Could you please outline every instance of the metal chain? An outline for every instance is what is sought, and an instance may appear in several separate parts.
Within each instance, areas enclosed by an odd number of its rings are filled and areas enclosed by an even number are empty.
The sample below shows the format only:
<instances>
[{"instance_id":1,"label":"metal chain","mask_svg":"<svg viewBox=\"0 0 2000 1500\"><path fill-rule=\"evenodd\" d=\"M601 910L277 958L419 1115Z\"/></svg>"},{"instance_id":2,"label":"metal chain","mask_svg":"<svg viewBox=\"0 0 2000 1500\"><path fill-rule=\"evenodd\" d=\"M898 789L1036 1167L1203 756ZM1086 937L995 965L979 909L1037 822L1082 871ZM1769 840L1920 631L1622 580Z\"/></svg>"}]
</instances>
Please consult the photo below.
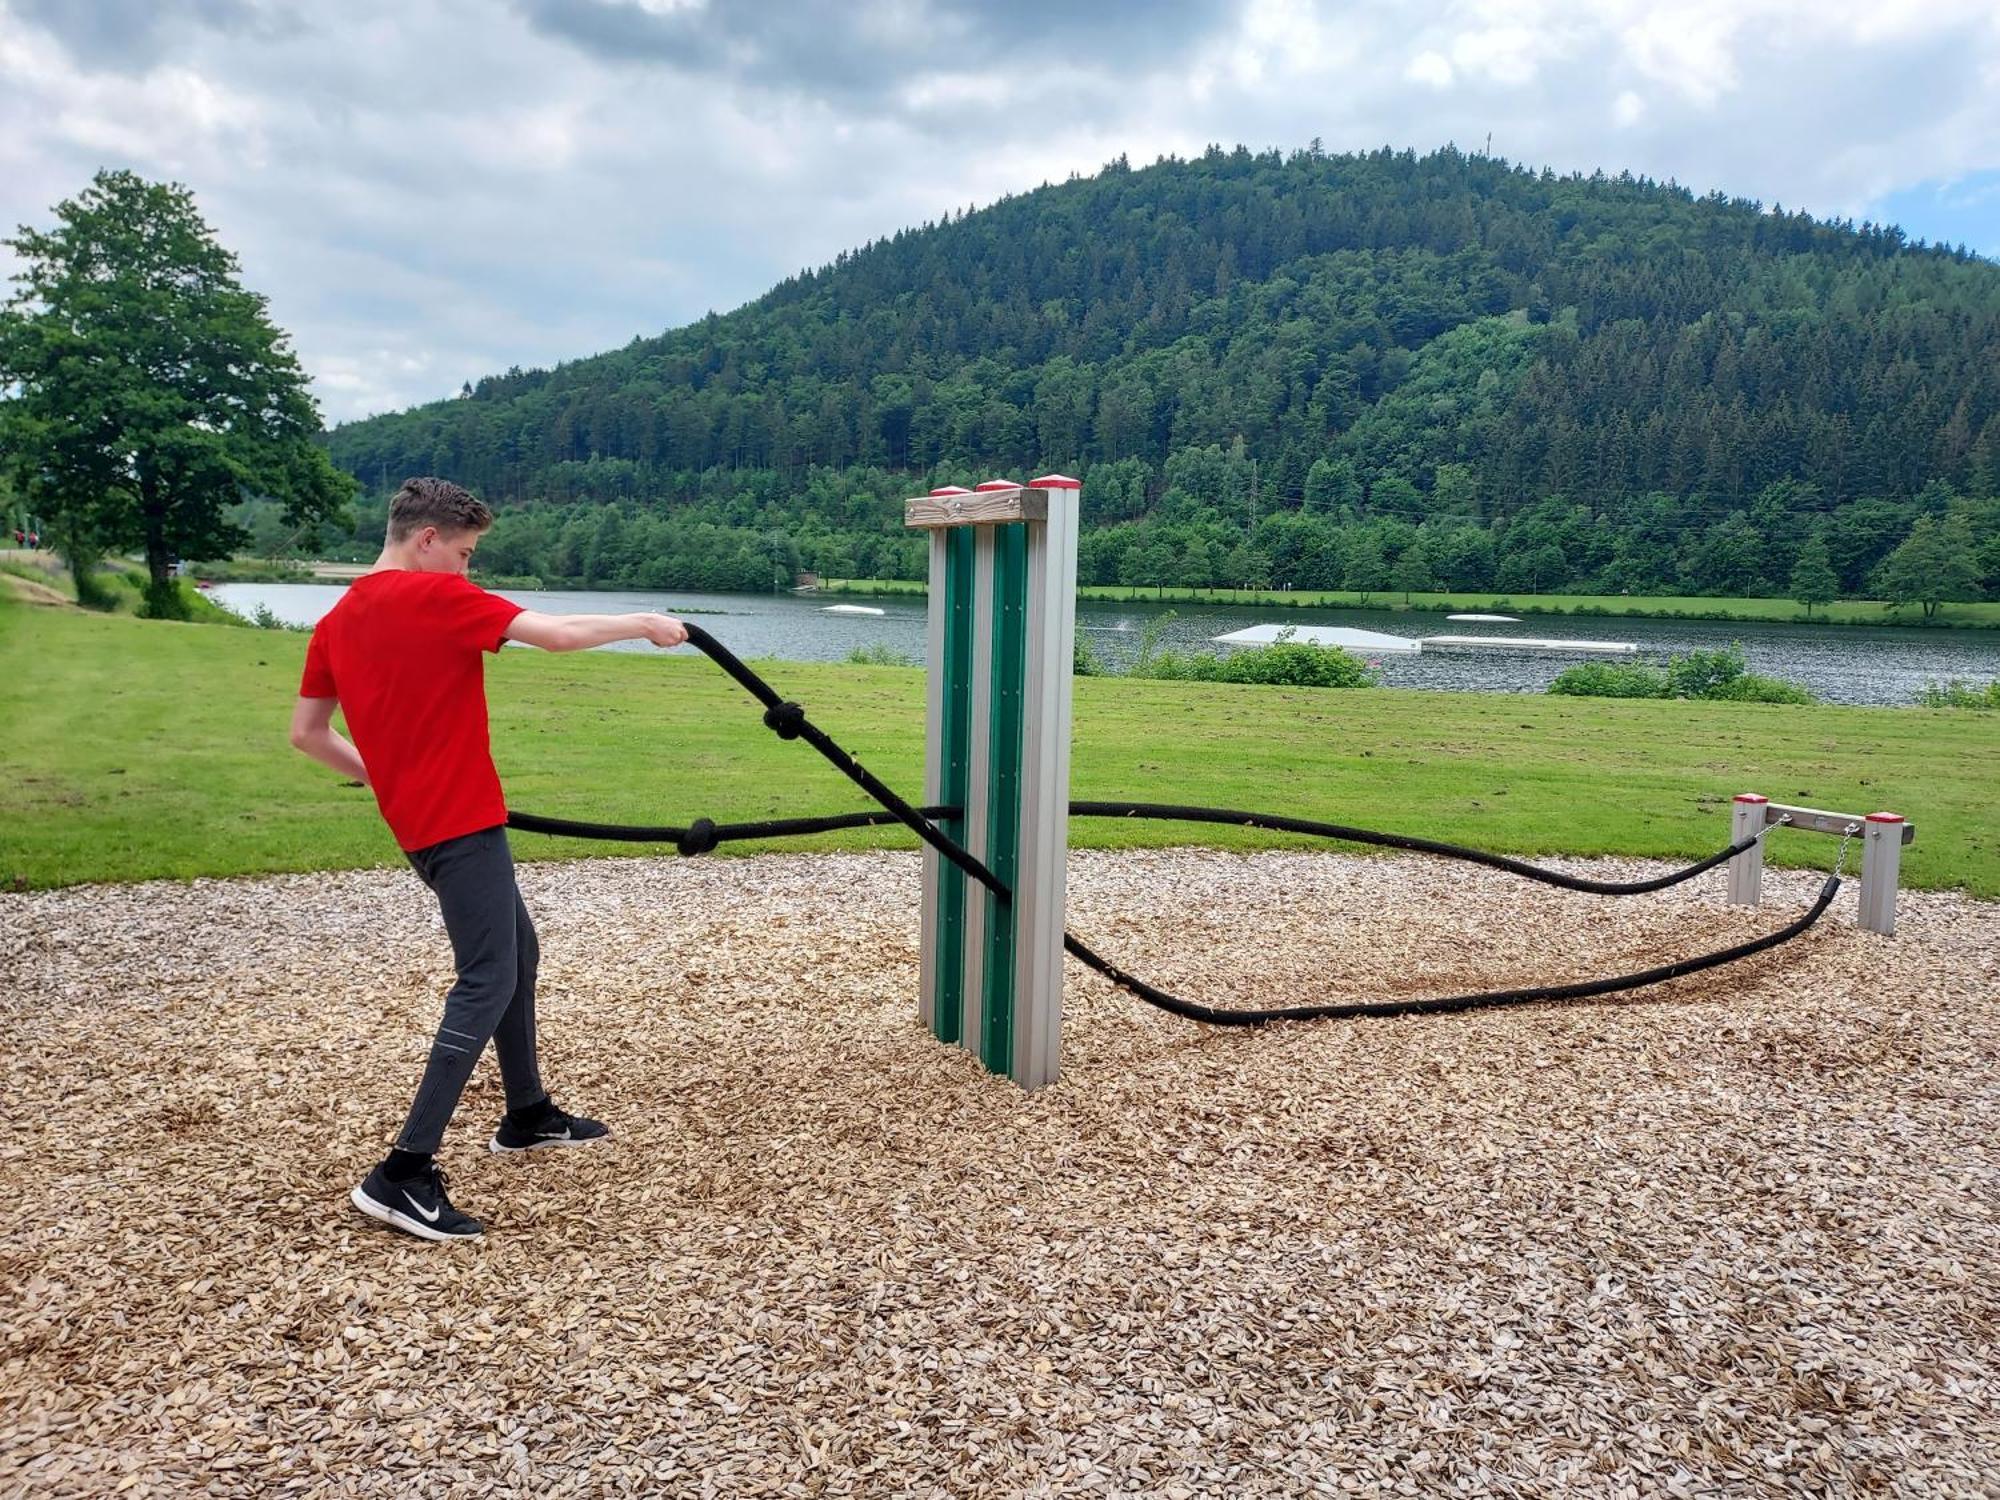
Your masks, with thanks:
<instances>
[{"instance_id":1,"label":"metal chain","mask_svg":"<svg viewBox=\"0 0 2000 1500\"><path fill-rule=\"evenodd\" d=\"M1837 856L1834 874L1837 878L1844 873L1844 867L1850 845L1855 834L1861 831L1862 825L1858 823L1850 823L1845 827Z\"/></svg>"}]
</instances>

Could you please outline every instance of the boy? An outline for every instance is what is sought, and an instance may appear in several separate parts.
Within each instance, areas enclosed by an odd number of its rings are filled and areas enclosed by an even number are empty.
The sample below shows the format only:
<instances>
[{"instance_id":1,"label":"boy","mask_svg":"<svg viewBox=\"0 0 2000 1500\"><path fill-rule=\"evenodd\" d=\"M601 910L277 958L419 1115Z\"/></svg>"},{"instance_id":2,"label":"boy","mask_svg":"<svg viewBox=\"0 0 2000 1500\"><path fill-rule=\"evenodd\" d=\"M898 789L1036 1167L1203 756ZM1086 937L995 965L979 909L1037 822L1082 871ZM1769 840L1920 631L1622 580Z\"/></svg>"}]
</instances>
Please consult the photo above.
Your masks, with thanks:
<instances>
[{"instance_id":1,"label":"boy","mask_svg":"<svg viewBox=\"0 0 2000 1500\"><path fill-rule=\"evenodd\" d=\"M412 478L392 497L384 549L371 571L357 579L313 632L291 728L292 745L343 775L370 786L397 842L440 905L458 971L416 1097L393 1150L350 1195L360 1211L428 1241L477 1238L483 1226L451 1205L433 1155L476 1061L490 1039L495 1045L508 1108L489 1145L495 1153L584 1144L609 1134L602 1123L561 1111L543 1088L536 1063L534 994L539 944L517 887L505 830L506 808L490 751L481 654L512 640L553 651L572 651L632 638L671 648L687 639L680 621L658 614L556 616L534 612L478 588L465 576L477 542L494 520L488 507L459 486L434 478ZM336 707L343 712L352 743L331 727Z\"/></svg>"}]
</instances>

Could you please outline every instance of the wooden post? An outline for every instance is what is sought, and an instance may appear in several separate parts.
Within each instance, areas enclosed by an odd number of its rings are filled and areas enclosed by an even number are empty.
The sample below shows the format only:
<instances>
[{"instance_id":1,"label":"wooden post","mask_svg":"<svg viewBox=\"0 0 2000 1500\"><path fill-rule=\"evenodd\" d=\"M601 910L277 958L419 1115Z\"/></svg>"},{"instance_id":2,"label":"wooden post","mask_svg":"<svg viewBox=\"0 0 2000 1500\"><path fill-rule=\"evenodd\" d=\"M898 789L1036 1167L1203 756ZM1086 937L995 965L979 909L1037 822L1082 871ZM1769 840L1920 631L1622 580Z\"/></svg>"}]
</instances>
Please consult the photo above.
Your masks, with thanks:
<instances>
[{"instance_id":1,"label":"wooden post","mask_svg":"<svg viewBox=\"0 0 2000 1500\"><path fill-rule=\"evenodd\" d=\"M1904 839L1905 817L1891 812L1875 812L1867 815L1863 821L1863 845L1859 900L1859 926L1884 935L1893 935L1901 849Z\"/></svg>"},{"instance_id":2,"label":"wooden post","mask_svg":"<svg viewBox=\"0 0 2000 1500\"><path fill-rule=\"evenodd\" d=\"M1761 839L1756 845L1731 859L1728 865L1728 904L1755 907L1760 903L1763 864L1763 843ZM1760 794L1738 794L1733 800L1730 843L1734 844L1761 831L1765 825L1768 799Z\"/></svg>"},{"instance_id":3,"label":"wooden post","mask_svg":"<svg viewBox=\"0 0 2000 1500\"><path fill-rule=\"evenodd\" d=\"M929 668L925 801L959 808L942 826L1010 887L1012 900L1001 900L926 848L923 854L922 980L919 1012L937 1037L971 1049L987 1067L1033 1090L1055 1079L1059 1067L1076 552L1080 485L1074 479L1050 474L1025 485L996 479L969 491L951 486L905 502L906 525L930 531Z\"/></svg>"}]
</instances>

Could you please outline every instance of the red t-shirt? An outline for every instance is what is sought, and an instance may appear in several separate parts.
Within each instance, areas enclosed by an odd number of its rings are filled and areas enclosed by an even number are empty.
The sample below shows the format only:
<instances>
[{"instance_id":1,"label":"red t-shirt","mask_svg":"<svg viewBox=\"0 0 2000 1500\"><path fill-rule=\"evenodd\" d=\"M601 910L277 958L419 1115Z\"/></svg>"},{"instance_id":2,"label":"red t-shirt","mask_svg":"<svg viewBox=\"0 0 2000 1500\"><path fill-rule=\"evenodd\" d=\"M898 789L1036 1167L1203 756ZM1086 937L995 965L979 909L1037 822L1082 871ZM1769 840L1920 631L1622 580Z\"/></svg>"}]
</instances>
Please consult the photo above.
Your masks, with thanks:
<instances>
[{"instance_id":1,"label":"red t-shirt","mask_svg":"<svg viewBox=\"0 0 2000 1500\"><path fill-rule=\"evenodd\" d=\"M506 806L491 755L481 653L504 645L504 631L523 608L452 573L391 570L360 576L315 628L308 649L299 695L339 700L348 732L365 766L382 815L402 848L411 851L506 822Z\"/></svg>"}]
</instances>

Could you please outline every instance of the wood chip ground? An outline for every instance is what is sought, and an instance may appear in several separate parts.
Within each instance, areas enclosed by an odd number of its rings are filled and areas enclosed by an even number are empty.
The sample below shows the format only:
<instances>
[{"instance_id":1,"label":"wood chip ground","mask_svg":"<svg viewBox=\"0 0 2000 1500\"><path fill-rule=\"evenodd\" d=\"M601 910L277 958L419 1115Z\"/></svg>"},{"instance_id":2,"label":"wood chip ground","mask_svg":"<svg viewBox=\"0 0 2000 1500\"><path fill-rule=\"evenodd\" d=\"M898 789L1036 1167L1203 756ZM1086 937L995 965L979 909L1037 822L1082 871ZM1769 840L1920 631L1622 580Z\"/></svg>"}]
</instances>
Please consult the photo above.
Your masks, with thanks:
<instances>
[{"instance_id":1,"label":"wood chip ground","mask_svg":"<svg viewBox=\"0 0 2000 1500\"><path fill-rule=\"evenodd\" d=\"M614 1126L605 1146L500 1159L483 1151L501 1097L483 1062L443 1154L455 1199L489 1223L483 1243L428 1247L358 1217L345 1195L384 1147L423 1063L449 961L429 896L406 871L86 889L0 897L0 1494L922 1496L1993 1494L2000 1471L2000 907L1949 894L1907 895L1893 942L1855 929L1852 886L1820 929L1780 952L1635 997L1483 1014L1218 1031L1164 1017L1071 965L1063 1081L1030 1098L929 1038L915 1022L917 860L888 853L720 860L612 859L522 868L542 936L544 1069L563 1101ZM1720 872L1663 895L1612 902L1418 860L1171 850L1074 857L1070 922L1108 957L1187 995L1243 1005L1545 982L1642 966L1777 927L1808 901L1818 878L1773 871L1761 913L1723 907Z\"/></svg>"}]
</instances>

